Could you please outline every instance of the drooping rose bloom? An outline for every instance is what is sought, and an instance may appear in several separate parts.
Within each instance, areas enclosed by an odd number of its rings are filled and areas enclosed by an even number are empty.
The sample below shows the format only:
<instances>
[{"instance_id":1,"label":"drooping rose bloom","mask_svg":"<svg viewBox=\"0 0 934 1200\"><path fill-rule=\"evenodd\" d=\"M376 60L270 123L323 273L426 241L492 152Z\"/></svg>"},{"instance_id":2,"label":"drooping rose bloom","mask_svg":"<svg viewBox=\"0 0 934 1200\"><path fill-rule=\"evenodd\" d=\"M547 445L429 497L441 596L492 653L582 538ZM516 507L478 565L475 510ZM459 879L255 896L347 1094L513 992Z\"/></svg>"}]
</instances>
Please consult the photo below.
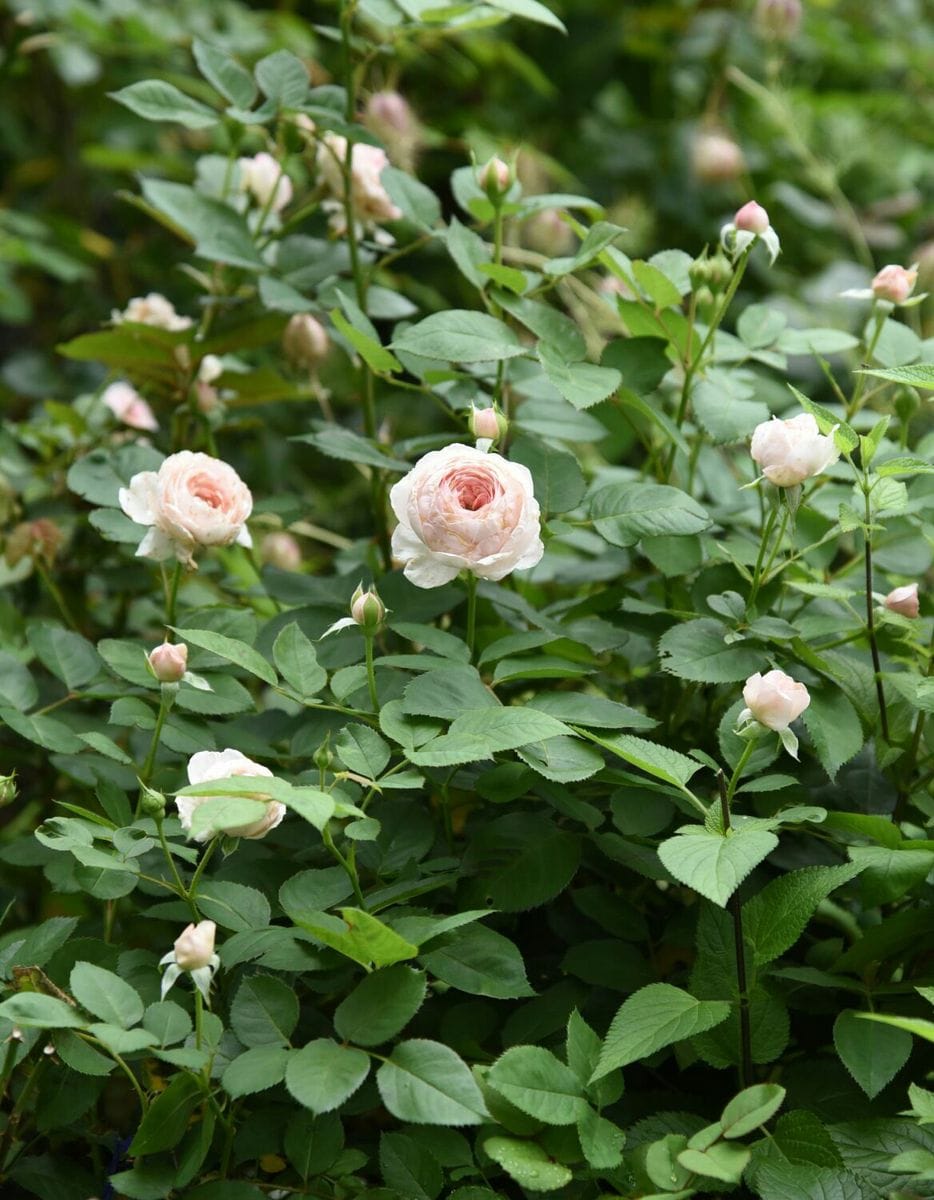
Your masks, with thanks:
<instances>
[{"instance_id":1,"label":"drooping rose bloom","mask_svg":"<svg viewBox=\"0 0 934 1200\"><path fill-rule=\"evenodd\" d=\"M387 221L398 220L402 215L401 210L392 202L381 181L382 172L390 164L387 155L381 148L362 143L354 143L351 152L351 205L355 222L363 231ZM326 133L319 140L317 161L321 178L333 198L324 203L331 213L330 224L333 232L339 236L346 234L346 215L344 211L344 182L342 167L347 155L347 139L338 134Z\"/></svg>"},{"instance_id":2,"label":"drooping rose bloom","mask_svg":"<svg viewBox=\"0 0 934 1200\"><path fill-rule=\"evenodd\" d=\"M893 589L885 598L884 604L887 609L910 619L917 619L920 607L917 582Z\"/></svg>"},{"instance_id":3,"label":"drooping rose bloom","mask_svg":"<svg viewBox=\"0 0 934 1200\"><path fill-rule=\"evenodd\" d=\"M279 162L270 153L262 152L252 157L242 157L238 160L241 189L250 193L260 208L278 213L289 204L293 195L292 182L284 172Z\"/></svg>"},{"instance_id":4,"label":"drooping rose bloom","mask_svg":"<svg viewBox=\"0 0 934 1200\"><path fill-rule=\"evenodd\" d=\"M821 472L838 459L839 453L832 433L821 436L815 418L808 412L787 420L775 417L758 425L754 431L751 444L751 457L762 468L762 473L768 481L780 487L792 487Z\"/></svg>"},{"instance_id":5,"label":"drooping rose bloom","mask_svg":"<svg viewBox=\"0 0 934 1200\"><path fill-rule=\"evenodd\" d=\"M190 758L187 769L189 782L194 785L234 777L272 777L272 771L234 749L228 748L220 752L208 751L197 752ZM270 800L266 803L266 812L261 818L251 824L224 830L229 836L258 839L280 824L286 813L285 805L278 801ZM193 815L196 809L207 801L219 797L199 796L176 796L176 804L181 824L186 831L191 829ZM194 841L204 842L219 831L208 829L195 836Z\"/></svg>"},{"instance_id":6,"label":"drooping rose bloom","mask_svg":"<svg viewBox=\"0 0 934 1200\"><path fill-rule=\"evenodd\" d=\"M112 311L112 320L118 324L124 321L139 323L171 331L179 331L189 328L192 324L192 319L178 314L172 304L165 296L154 292L142 297L133 298L122 312L118 310Z\"/></svg>"},{"instance_id":7,"label":"drooping rose bloom","mask_svg":"<svg viewBox=\"0 0 934 1200\"><path fill-rule=\"evenodd\" d=\"M128 382L118 381L108 386L101 396L101 401L113 414L116 418L131 428L143 431L153 432L158 430L159 424L149 404Z\"/></svg>"},{"instance_id":8,"label":"drooping rose bloom","mask_svg":"<svg viewBox=\"0 0 934 1200\"><path fill-rule=\"evenodd\" d=\"M765 727L778 732L785 730L803 713L810 703L810 696L805 685L794 680L782 671L775 669L765 674L757 673L747 679L743 691L743 699L748 707L738 715L740 724L753 719Z\"/></svg>"},{"instance_id":9,"label":"drooping rose bloom","mask_svg":"<svg viewBox=\"0 0 934 1200\"><path fill-rule=\"evenodd\" d=\"M540 562L544 549L540 534L540 509L534 497L532 476L525 466L465 445L456 443L424 456L390 491L390 502L399 523L392 536L392 553L404 563L405 576L415 585L427 589L448 583L464 569L483 579L500 580L516 569L528 569Z\"/></svg>"},{"instance_id":10,"label":"drooping rose bloom","mask_svg":"<svg viewBox=\"0 0 934 1200\"><path fill-rule=\"evenodd\" d=\"M119 489L119 502L122 509L137 524L151 527L137 549L137 555L162 561L174 557L190 567L194 566L193 553L197 547L226 546L235 543L248 547L253 544L245 523L252 510L252 494L233 468L224 462L204 454L182 451L166 458L157 472L149 471L136 474L131 478L129 487Z\"/></svg>"}]
</instances>

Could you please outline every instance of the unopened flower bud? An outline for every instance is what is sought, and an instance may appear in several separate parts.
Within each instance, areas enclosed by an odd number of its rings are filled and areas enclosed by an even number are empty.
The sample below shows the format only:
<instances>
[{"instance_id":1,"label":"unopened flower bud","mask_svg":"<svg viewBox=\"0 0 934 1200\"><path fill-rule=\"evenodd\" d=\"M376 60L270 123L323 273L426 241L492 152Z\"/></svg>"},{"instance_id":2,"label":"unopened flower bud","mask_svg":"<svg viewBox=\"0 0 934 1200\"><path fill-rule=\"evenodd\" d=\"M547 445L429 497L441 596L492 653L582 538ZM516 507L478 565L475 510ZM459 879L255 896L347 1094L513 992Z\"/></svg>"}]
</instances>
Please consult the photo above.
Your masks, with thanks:
<instances>
[{"instance_id":1,"label":"unopened flower bud","mask_svg":"<svg viewBox=\"0 0 934 1200\"><path fill-rule=\"evenodd\" d=\"M505 437L508 430L508 422L505 416L494 407L490 407L479 409L471 405L470 429L474 437L478 439L484 439L495 442Z\"/></svg>"},{"instance_id":2,"label":"unopened flower bud","mask_svg":"<svg viewBox=\"0 0 934 1200\"><path fill-rule=\"evenodd\" d=\"M571 228L561 217L560 213L554 209L545 209L532 216L525 224L523 232L528 245L534 250L549 257L555 257L570 254L575 244L575 236Z\"/></svg>"},{"instance_id":3,"label":"unopened flower bud","mask_svg":"<svg viewBox=\"0 0 934 1200\"><path fill-rule=\"evenodd\" d=\"M772 39L783 41L790 41L797 34L802 18L802 7L801 0L758 0L755 16L755 20L761 34Z\"/></svg>"},{"instance_id":4,"label":"unopened flower bud","mask_svg":"<svg viewBox=\"0 0 934 1200\"><path fill-rule=\"evenodd\" d=\"M196 924L189 924L174 943L175 964L184 971L193 971L210 965L214 954L216 923L207 919Z\"/></svg>"},{"instance_id":5,"label":"unopened flower bud","mask_svg":"<svg viewBox=\"0 0 934 1200\"><path fill-rule=\"evenodd\" d=\"M149 665L155 678L162 683L177 683L182 679L187 669L188 648L186 644L165 642L152 650L148 656Z\"/></svg>"},{"instance_id":6,"label":"unopened flower bud","mask_svg":"<svg viewBox=\"0 0 934 1200\"><path fill-rule=\"evenodd\" d=\"M917 279L917 269L904 269L899 265L891 264L882 268L873 279L871 286L873 294L876 299L885 300L895 304L902 304L908 299L914 289Z\"/></svg>"},{"instance_id":7,"label":"unopened flower bud","mask_svg":"<svg viewBox=\"0 0 934 1200\"><path fill-rule=\"evenodd\" d=\"M734 224L736 229L759 235L763 234L770 228L770 221L767 211L755 201L749 201L737 211L734 217Z\"/></svg>"},{"instance_id":8,"label":"unopened flower bud","mask_svg":"<svg viewBox=\"0 0 934 1200\"><path fill-rule=\"evenodd\" d=\"M330 339L323 325L308 313L299 313L291 317L284 331L282 342L284 351L289 360L297 367L315 369L326 357L330 348Z\"/></svg>"},{"instance_id":9,"label":"unopened flower bud","mask_svg":"<svg viewBox=\"0 0 934 1200\"><path fill-rule=\"evenodd\" d=\"M140 792L140 812L144 815L159 819L164 816L166 808L166 800L163 794L141 783Z\"/></svg>"},{"instance_id":10,"label":"unopened flower bud","mask_svg":"<svg viewBox=\"0 0 934 1200\"><path fill-rule=\"evenodd\" d=\"M510 167L498 157L493 157L479 170L478 181L491 200L495 202L501 199L509 190L513 181L513 176Z\"/></svg>"},{"instance_id":11,"label":"unopened flower bud","mask_svg":"<svg viewBox=\"0 0 934 1200\"><path fill-rule=\"evenodd\" d=\"M286 531L275 531L266 534L261 543L260 552L263 562L276 567L281 570L294 572L300 570L302 563L302 555L300 547L295 537Z\"/></svg>"},{"instance_id":12,"label":"unopened flower bud","mask_svg":"<svg viewBox=\"0 0 934 1200\"><path fill-rule=\"evenodd\" d=\"M397 92L388 90L373 93L366 104L365 123L378 134L388 131L398 134L406 135L412 132L414 121L412 110L405 98Z\"/></svg>"},{"instance_id":13,"label":"unopened flower bud","mask_svg":"<svg viewBox=\"0 0 934 1200\"><path fill-rule=\"evenodd\" d=\"M381 627L386 615L386 609L381 599L373 587L364 592L362 585L358 585L351 599L351 614L354 620L367 633L374 633Z\"/></svg>"},{"instance_id":14,"label":"unopened flower bud","mask_svg":"<svg viewBox=\"0 0 934 1200\"><path fill-rule=\"evenodd\" d=\"M317 769L321 772L329 770L333 762L334 756L330 749L329 740L329 736L317 749L314 753L313 757L313 761Z\"/></svg>"},{"instance_id":15,"label":"unopened flower bud","mask_svg":"<svg viewBox=\"0 0 934 1200\"><path fill-rule=\"evenodd\" d=\"M0 775L0 807L6 806L15 800L18 791L15 778L15 771L7 776Z\"/></svg>"},{"instance_id":16,"label":"unopened flower bud","mask_svg":"<svg viewBox=\"0 0 934 1200\"><path fill-rule=\"evenodd\" d=\"M919 606L918 583L911 584L893 589L885 598L884 602L886 609L910 619L916 619L919 614Z\"/></svg>"},{"instance_id":17,"label":"unopened flower bud","mask_svg":"<svg viewBox=\"0 0 934 1200\"><path fill-rule=\"evenodd\" d=\"M810 703L810 696L805 685L796 681L780 670L771 670L764 675L757 673L747 679L743 691L743 699L748 707L739 717L740 723L751 718L764 727L780 732L785 729L803 713Z\"/></svg>"},{"instance_id":18,"label":"unopened flower bud","mask_svg":"<svg viewBox=\"0 0 934 1200\"><path fill-rule=\"evenodd\" d=\"M691 144L691 160L694 173L699 180L706 183L728 182L737 179L745 170L745 161L741 148L733 139L722 133L708 131L698 133Z\"/></svg>"}]
</instances>

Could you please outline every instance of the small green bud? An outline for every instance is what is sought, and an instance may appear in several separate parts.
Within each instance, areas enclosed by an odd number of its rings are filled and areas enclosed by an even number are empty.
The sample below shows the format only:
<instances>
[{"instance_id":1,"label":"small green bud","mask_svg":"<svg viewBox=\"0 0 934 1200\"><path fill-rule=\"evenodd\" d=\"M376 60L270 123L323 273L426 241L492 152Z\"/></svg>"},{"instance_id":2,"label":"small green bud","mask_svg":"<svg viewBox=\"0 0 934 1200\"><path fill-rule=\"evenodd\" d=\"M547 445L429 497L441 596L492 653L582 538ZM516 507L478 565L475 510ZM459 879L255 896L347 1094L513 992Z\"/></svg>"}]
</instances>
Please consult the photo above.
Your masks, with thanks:
<instances>
[{"instance_id":1,"label":"small green bud","mask_svg":"<svg viewBox=\"0 0 934 1200\"><path fill-rule=\"evenodd\" d=\"M140 782L140 810L143 815L153 817L157 819L164 817L167 802L165 796L161 793Z\"/></svg>"},{"instance_id":2,"label":"small green bud","mask_svg":"<svg viewBox=\"0 0 934 1200\"><path fill-rule=\"evenodd\" d=\"M0 776L0 808L13 802L17 798L18 790L15 780L15 771L7 776Z\"/></svg>"},{"instance_id":3,"label":"small green bud","mask_svg":"<svg viewBox=\"0 0 934 1200\"><path fill-rule=\"evenodd\" d=\"M378 594L373 587L364 592L362 585L358 585L351 599L351 614L355 622L368 634L374 634L379 630L386 616L386 608Z\"/></svg>"},{"instance_id":4,"label":"small green bud","mask_svg":"<svg viewBox=\"0 0 934 1200\"><path fill-rule=\"evenodd\" d=\"M314 763L318 770L322 772L329 770L334 760L334 757L330 749L328 737L317 749L314 753L313 758Z\"/></svg>"}]
</instances>

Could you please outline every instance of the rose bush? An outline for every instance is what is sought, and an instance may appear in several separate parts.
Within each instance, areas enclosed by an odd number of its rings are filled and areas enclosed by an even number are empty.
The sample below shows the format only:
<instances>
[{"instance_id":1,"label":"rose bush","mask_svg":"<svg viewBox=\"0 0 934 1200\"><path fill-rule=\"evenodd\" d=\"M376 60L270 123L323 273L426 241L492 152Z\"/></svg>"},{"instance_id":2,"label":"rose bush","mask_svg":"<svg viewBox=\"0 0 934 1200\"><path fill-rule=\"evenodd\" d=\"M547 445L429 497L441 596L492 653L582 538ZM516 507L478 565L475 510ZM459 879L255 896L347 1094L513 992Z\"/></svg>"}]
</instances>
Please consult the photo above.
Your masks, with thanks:
<instances>
[{"instance_id":1,"label":"rose bush","mask_svg":"<svg viewBox=\"0 0 934 1200\"><path fill-rule=\"evenodd\" d=\"M338 1200L759 1196L766 1200L928 1195L934 1151L924 1042L930 1038L932 727L932 338L924 272L923 39L905 6L641 6L583 0L560 13L534 1L443 6L364 0L304 19L297 6L143 6L15 6L3 29L12 169L5 186L25 211L0 213L0 306L24 327L0 378L8 404L0 437L0 912L0 1194L55 1200L244 1200L302 1195ZM858 57L838 51L842 21L864 32ZM69 205L62 213L31 212L55 186Z\"/></svg>"}]
</instances>

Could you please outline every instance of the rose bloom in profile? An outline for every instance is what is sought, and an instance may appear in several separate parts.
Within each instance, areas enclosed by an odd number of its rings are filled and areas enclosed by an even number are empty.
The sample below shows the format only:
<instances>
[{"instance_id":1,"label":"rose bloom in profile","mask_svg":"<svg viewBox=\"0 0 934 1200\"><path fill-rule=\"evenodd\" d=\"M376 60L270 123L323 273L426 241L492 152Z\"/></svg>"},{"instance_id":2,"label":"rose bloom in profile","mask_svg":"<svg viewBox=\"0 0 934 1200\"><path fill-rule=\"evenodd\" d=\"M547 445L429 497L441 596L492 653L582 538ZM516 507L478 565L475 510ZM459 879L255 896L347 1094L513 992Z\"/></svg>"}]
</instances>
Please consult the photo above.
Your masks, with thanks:
<instances>
[{"instance_id":1,"label":"rose bloom in profile","mask_svg":"<svg viewBox=\"0 0 934 1200\"><path fill-rule=\"evenodd\" d=\"M392 536L392 554L404 563L404 575L417 587L434 588L450 582L464 569L483 579L500 580L515 570L531 568L539 562L545 549L540 534L540 509L534 497L532 476L525 466L465 445L456 443L424 456L390 491L390 503L399 522Z\"/></svg>"},{"instance_id":2,"label":"rose bloom in profile","mask_svg":"<svg viewBox=\"0 0 934 1200\"><path fill-rule=\"evenodd\" d=\"M149 404L128 382L118 381L108 386L101 396L101 401L119 421L131 428L143 431L152 432L159 430L159 424Z\"/></svg>"},{"instance_id":3,"label":"rose bloom in profile","mask_svg":"<svg viewBox=\"0 0 934 1200\"><path fill-rule=\"evenodd\" d=\"M143 324L169 331L182 331L192 326L192 319L178 314L170 301L164 296L158 293L150 293L145 296L132 299L124 311L112 310L112 321L118 324L125 321Z\"/></svg>"},{"instance_id":4,"label":"rose bloom in profile","mask_svg":"<svg viewBox=\"0 0 934 1200\"><path fill-rule=\"evenodd\" d=\"M261 208L265 208L274 213L278 213L290 203L293 195L292 182L284 172L278 160L268 153L262 152L252 157L242 157L238 160L241 189L250 193Z\"/></svg>"},{"instance_id":5,"label":"rose bloom in profile","mask_svg":"<svg viewBox=\"0 0 934 1200\"><path fill-rule=\"evenodd\" d=\"M386 221L398 220L402 215L401 210L392 202L381 181L382 172L389 164L389 158L381 148L357 142L351 149L351 205L356 223L364 230ZM325 133L318 143L318 165L321 178L334 199L324 202L331 214L330 221L332 231L340 237L347 232L343 203L344 183L342 169L347 153L347 139L338 134ZM386 241L387 234L376 240Z\"/></svg>"},{"instance_id":6,"label":"rose bloom in profile","mask_svg":"<svg viewBox=\"0 0 934 1200\"><path fill-rule=\"evenodd\" d=\"M123 512L138 524L151 527L136 551L136 555L163 561L173 557L190 567L194 567L193 552L197 547L226 546L235 543L248 547L253 544L245 523L252 510L252 494L233 468L224 462L202 453L183 451L167 457L157 471L140 472L132 477L128 488L119 489L119 502Z\"/></svg>"},{"instance_id":7,"label":"rose bloom in profile","mask_svg":"<svg viewBox=\"0 0 934 1200\"><path fill-rule=\"evenodd\" d=\"M895 264L889 264L881 269L875 276L871 284L871 292L876 299L885 300L895 304L903 304L911 295L917 282L918 274L917 269L907 269Z\"/></svg>"},{"instance_id":8,"label":"rose bloom in profile","mask_svg":"<svg viewBox=\"0 0 934 1200\"><path fill-rule=\"evenodd\" d=\"M886 609L910 619L917 619L920 608L917 582L893 589L885 598L884 603Z\"/></svg>"},{"instance_id":9,"label":"rose bloom in profile","mask_svg":"<svg viewBox=\"0 0 934 1200\"><path fill-rule=\"evenodd\" d=\"M273 772L234 749L228 748L221 751L204 751L195 753L188 762L187 772L190 785L195 785L233 777L256 777L271 778ZM285 805L278 801L268 800L264 817L250 824L224 830L229 836L256 839L261 838L281 823L286 811ZM219 797L201 796L178 796L175 801L183 830L190 831L195 810L207 801ZM220 831L208 829L193 837L196 842L204 842Z\"/></svg>"},{"instance_id":10,"label":"rose bloom in profile","mask_svg":"<svg viewBox=\"0 0 934 1200\"><path fill-rule=\"evenodd\" d=\"M832 433L821 436L815 419L810 413L804 413L785 421L775 417L758 425L754 431L751 443L751 457L760 467L765 478L778 487L792 487L821 472L838 459L839 453Z\"/></svg>"},{"instance_id":11,"label":"rose bloom in profile","mask_svg":"<svg viewBox=\"0 0 934 1200\"><path fill-rule=\"evenodd\" d=\"M806 710L810 703L810 696L805 685L794 680L782 671L775 669L765 674L757 673L747 679L743 691L743 699L747 707L739 715L739 724L754 720L767 728L780 733L785 730Z\"/></svg>"}]
</instances>

